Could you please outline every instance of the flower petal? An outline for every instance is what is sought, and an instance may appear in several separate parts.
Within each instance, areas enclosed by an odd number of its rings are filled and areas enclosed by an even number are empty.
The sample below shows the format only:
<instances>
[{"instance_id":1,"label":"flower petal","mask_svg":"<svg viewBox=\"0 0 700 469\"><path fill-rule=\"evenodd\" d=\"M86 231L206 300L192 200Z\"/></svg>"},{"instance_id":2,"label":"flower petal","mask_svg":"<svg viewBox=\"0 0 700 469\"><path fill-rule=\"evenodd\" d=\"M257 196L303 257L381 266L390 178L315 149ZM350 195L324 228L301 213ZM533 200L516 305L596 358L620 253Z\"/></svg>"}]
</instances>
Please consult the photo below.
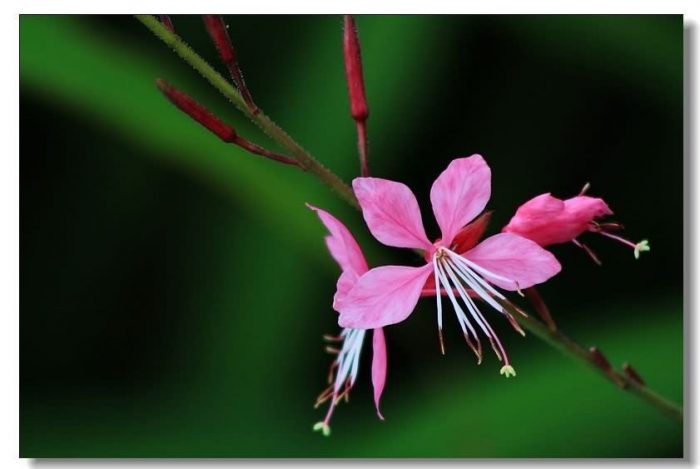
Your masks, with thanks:
<instances>
[{"instance_id":1,"label":"flower petal","mask_svg":"<svg viewBox=\"0 0 700 469\"><path fill-rule=\"evenodd\" d=\"M433 272L430 264L420 267L394 266L384 266L372 269L359 278L355 286L338 304L336 310L340 313L339 322L340 327L365 329L382 327L400 322L407 318L413 310L420 296L422 288L427 278Z\"/></svg>"},{"instance_id":2,"label":"flower petal","mask_svg":"<svg viewBox=\"0 0 700 469\"><path fill-rule=\"evenodd\" d=\"M353 180L353 189L362 209L363 215L369 229L376 239L386 245L395 247L428 249L432 247L424 231L420 210L414 195L405 184L379 178L360 177Z\"/></svg>"},{"instance_id":3,"label":"flower petal","mask_svg":"<svg viewBox=\"0 0 700 469\"><path fill-rule=\"evenodd\" d=\"M346 270L342 272L337 281L336 288L336 292L333 299L333 308L337 311L339 306L343 300L356 284L359 277L354 271L350 270Z\"/></svg>"},{"instance_id":4,"label":"flower petal","mask_svg":"<svg viewBox=\"0 0 700 469\"><path fill-rule=\"evenodd\" d=\"M316 212L322 222L331 234L325 238L327 247L331 254L343 271L353 271L356 277L367 272L368 266L359 245L345 225L329 213L321 209L306 203L307 207Z\"/></svg>"},{"instance_id":5,"label":"flower petal","mask_svg":"<svg viewBox=\"0 0 700 469\"><path fill-rule=\"evenodd\" d=\"M475 220L458 231L454 238L453 243L455 252L460 253L466 252L476 246L481 239L488 226L492 212L490 211L485 212Z\"/></svg>"},{"instance_id":6,"label":"flower petal","mask_svg":"<svg viewBox=\"0 0 700 469\"><path fill-rule=\"evenodd\" d=\"M490 197L491 191L491 172L489 167L480 155L476 154L469 157L453 160L434 182L431 189L430 198L436 220L442 231L442 240L445 245L449 246L457 232L466 224L476 217L485 207Z\"/></svg>"},{"instance_id":7,"label":"flower petal","mask_svg":"<svg viewBox=\"0 0 700 469\"><path fill-rule=\"evenodd\" d=\"M535 197L519 207L512 218L502 231L516 234L532 240L542 246L570 242L589 229L591 222L596 218L613 214L603 199L584 196L577 196L563 201L547 193Z\"/></svg>"},{"instance_id":8,"label":"flower petal","mask_svg":"<svg viewBox=\"0 0 700 469\"><path fill-rule=\"evenodd\" d=\"M506 290L512 290L523 289L543 282L554 276L561 270L561 266L553 255L533 241L510 233L500 233L488 238L466 253L462 255L479 266L499 276L504 277L514 282L509 282L484 275L486 280Z\"/></svg>"},{"instance_id":9,"label":"flower petal","mask_svg":"<svg viewBox=\"0 0 700 469\"><path fill-rule=\"evenodd\" d=\"M603 199L587 196L575 196L564 201L566 212L573 218L591 221L597 218L612 215L612 211Z\"/></svg>"},{"instance_id":10,"label":"flower petal","mask_svg":"<svg viewBox=\"0 0 700 469\"><path fill-rule=\"evenodd\" d=\"M380 410L380 399L383 392L386 380L387 368L387 356L385 338L384 333L382 328L377 328L373 330L373 347L372 370L372 380L374 399L377 414L380 419L385 420Z\"/></svg>"}]
</instances>

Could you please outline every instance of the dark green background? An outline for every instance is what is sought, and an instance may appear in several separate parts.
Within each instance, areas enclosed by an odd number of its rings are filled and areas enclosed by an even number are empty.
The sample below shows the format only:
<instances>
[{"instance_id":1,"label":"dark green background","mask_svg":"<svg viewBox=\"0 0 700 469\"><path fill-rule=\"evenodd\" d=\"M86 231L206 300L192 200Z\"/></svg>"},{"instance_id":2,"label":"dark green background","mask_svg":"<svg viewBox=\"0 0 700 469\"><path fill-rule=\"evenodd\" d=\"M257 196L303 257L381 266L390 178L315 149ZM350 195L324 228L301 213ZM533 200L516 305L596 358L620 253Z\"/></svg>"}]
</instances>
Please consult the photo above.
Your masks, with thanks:
<instances>
[{"instance_id":1,"label":"dark green background","mask_svg":"<svg viewBox=\"0 0 700 469\"><path fill-rule=\"evenodd\" d=\"M360 216L308 175L250 155L218 141L167 103L153 85L158 76L173 82L234 124L241 134L276 149L194 71L131 17L22 16L20 20L21 236L21 457L681 457L683 428L531 336L521 338L493 313L489 317L507 346L519 376L505 381L493 356L477 367L451 315L446 316L446 357L439 355L433 301L423 301L407 322L388 328L389 368L382 423L374 417L368 363L364 361L350 403L337 409L330 439L310 431L326 410L312 408L314 398L322 389L330 357L323 353L321 335L337 331L331 301L338 270L323 247L323 227L303 203L308 201L332 211L355 232L371 264L416 262L409 252L382 247L367 234ZM358 18L369 103L370 160L373 174L405 182L418 194L430 236L438 233L427 203L430 184L452 158L480 152L493 168L492 232L498 232L520 203L543 191L567 198L591 181L591 194L605 197L632 239L649 238L653 250L636 262L628 248L592 234L583 237L605 262L598 268L573 244L553 247L565 269L541 289L562 329L585 345L598 345L616 365L630 360L651 386L678 403L682 401L683 156L682 151L682 16L362 16ZM258 104L305 147L347 181L358 174L354 128L349 116L341 53L341 17L329 16L231 16L226 17L245 75ZM223 72L198 16L172 17L179 34Z\"/></svg>"}]
</instances>

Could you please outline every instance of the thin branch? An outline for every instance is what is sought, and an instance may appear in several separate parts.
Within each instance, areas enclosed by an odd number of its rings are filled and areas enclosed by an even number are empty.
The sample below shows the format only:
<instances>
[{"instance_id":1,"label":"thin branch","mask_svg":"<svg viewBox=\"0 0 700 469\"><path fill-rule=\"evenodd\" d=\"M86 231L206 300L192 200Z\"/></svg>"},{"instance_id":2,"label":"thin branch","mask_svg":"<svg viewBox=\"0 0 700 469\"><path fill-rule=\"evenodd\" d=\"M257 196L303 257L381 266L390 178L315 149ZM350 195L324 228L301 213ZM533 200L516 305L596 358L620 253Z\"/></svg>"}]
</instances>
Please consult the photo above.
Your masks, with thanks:
<instances>
[{"instance_id":1,"label":"thin branch","mask_svg":"<svg viewBox=\"0 0 700 469\"><path fill-rule=\"evenodd\" d=\"M315 176L330 187L352 206L359 209L359 206L351 188L334 173L330 171L304 149L266 115L261 110L253 114L237 89L195 52L178 36L169 31L158 19L151 15L136 15L137 19L143 23L150 31L171 48L186 62L196 70L213 86L253 122L257 125L273 140L286 150L287 154L297 160L302 168Z\"/></svg>"},{"instance_id":2,"label":"thin branch","mask_svg":"<svg viewBox=\"0 0 700 469\"><path fill-rule=\"evenodd\" d=\"M322 165L263 113L252 114L238 91L177 36L166 29L155 17L148 15L137 15L138 19L196 70L237 107L245 115L262 129L272 139L287 150L307 171L313 174L337 192L341 197L355 208L359 206L351 188L336 175ZM639 383L625 374L617 372L614 368L601 367L595 357L586 349L558 330L551 330L546 325L530 315L525 316L511 303L503 303L504 307L515 316L522 327L572 359L595 370L617 387L638 397L667 416L680 422L684 421L682 407L668 400L646 386Z\"/></svg>"}]
</instances>

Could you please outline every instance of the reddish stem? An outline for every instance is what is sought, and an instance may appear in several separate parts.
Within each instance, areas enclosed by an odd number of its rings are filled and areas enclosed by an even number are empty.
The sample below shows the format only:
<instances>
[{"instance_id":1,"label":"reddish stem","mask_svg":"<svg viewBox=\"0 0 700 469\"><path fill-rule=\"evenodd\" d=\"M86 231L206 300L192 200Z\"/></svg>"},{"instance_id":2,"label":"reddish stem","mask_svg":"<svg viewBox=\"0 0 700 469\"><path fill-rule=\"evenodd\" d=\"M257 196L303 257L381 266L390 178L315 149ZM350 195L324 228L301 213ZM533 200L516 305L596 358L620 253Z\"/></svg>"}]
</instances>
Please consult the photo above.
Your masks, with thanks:
<instances>
[{"instance_id":1,"label":"reddish stem","mask_svg":"<svg viewBox=\"0 0 700 469\"><path fill-rule=\"evenodd\" d=\"M368 150L367 146L366 127L366 122L369 112L365 91L362 64L359 40L355 23L352 15L344 15L344 21L343 42L344 62L349 94L351 116L355 120L358 134L358 145L362 176L369 176L367 158Z\"/></svg>"},{"instance_id":2,"label":"reddish stem","mask_svg":"<svg viewBox=\"0 0 700 469\"><path fill-rule=\"evenodd\" d=\"M366 128L366 121L364 120L362 121L356 121L357 132L358 136L358 149L360 161L361 169L361 177L369 177L369 171L367 159L368 147L367 143Z\"/></svg>"},{"instance_id":3,"label":"reddish stem","mask_svg":"<svg viewBox=\"0 0 700 469\"><path fill-rule=\"evenodd\" d=\"M203 15L203 19L208 32L218 51L220 57L228 69L233 80L240 92L244 100L253 114L257 114L259 110L253 101L252 96L244 81L243 76L237 61L237 57L231 41L225 24L220 15Z\"/></svg>"}]
</instances>

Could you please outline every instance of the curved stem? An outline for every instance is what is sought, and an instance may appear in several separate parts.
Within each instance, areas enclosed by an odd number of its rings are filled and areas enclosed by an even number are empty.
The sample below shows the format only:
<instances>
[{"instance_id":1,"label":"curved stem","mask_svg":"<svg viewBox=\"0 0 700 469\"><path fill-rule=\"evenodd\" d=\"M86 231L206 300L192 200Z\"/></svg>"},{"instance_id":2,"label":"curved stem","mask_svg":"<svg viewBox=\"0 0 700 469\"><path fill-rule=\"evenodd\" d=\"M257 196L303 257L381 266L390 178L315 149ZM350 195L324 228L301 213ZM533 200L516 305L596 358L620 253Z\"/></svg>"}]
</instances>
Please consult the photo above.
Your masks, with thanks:
<instances>
[{"instance_id":1,"label":"curved stem","mask_svg":"<svg viewBox=\"0 0 700 469\"><path fill-rule=\"evenodd\" d=\"M273 140L285 149L292 157L298 161L302 169L311 173L330 187L355 208L359 208L357 201L350 187L335 174L329 170L305 150L265 114L261 110L253 114L238 90L200 56L176 34L168 30L158 19L151 15L136 15L136 18L140 21L155 35L174 50L180 57L202 75L207 81L230 101L247 117L258 126Z\"/></svg>"},{"instance_id":2,"label":"curved stem","mask_svg":"<svg viewBox=\"0 0 700 469\"><path fill-rule=\"evenodd\" d=\"M151 15L136 15L138 19L160 39L168 45L184 60L196 70L227 98L245 115L298 161L304 170L308 171L329 186L353 207L360 208L351 188L336 175L320 163L261 111L255 114L251 112L241 95L231 84L196 53L178 36L170 31ZM522 316L511 304L503 303L504 307L511 311L523 328L571 358L592 368L620 388L637 396L667 416L678 421L683 421L683 412L682 407L666 399L646 386L640 384L611 368L601 367L587 350L559 331L551 329L532 316Z\"/></svg>"},{"instance_id":3,"label":"curved stem","mask_svg":"<svg viewBox=\"0 0 700 469\"><path fill-rule=\"evenodd\" d=\"M611 367L607 368L600 365L589 351L558 330L552 330L542 322L531 316L524 316L507 303L503 301L502 305L507 308L522 326L526 330L571 358L592 368L598 372L606 379L620 388L631 393L644 400L672 419L683 422L683 411L682 407L668 400L646 386L642 385Z\"/></svg>"}]
</instances>

